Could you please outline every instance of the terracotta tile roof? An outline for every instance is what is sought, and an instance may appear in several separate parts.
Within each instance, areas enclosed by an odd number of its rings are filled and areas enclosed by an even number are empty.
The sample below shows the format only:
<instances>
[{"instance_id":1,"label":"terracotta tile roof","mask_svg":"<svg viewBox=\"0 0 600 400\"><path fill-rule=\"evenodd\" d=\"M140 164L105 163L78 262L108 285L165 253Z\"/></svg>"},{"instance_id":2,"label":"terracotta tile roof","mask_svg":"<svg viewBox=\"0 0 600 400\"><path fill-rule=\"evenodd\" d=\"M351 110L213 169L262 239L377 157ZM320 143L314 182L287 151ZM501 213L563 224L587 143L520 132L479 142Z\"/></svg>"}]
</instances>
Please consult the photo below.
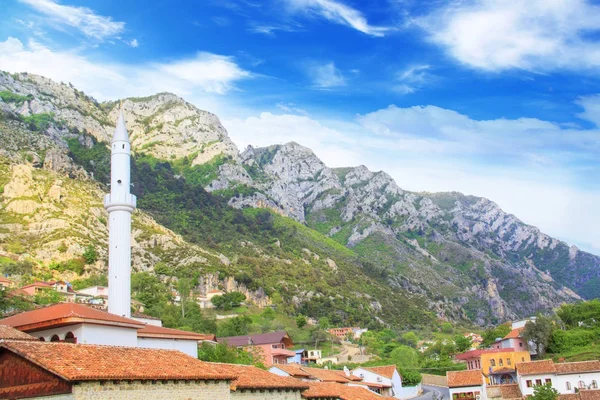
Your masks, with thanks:
<instances>
[{"instance_id":1,"label":"terracotta tile roof","mask_svg":"<svg viewBox=\"0 0 600 400\"><path fill-rule=\"evenodd\" d=\"M384 398L366 388L355 386L349 386L338 383L328 382L308 382L310 388L301 394L303 398L312 399L320 399L324 398L329 399L354 400L380 400Z\"/></svg>"},{"instance_id":2,"label":"terracotta tile roof","mask_svg":"<svg viewBox=\"0 0 600 400\"><path fill-rule=\"evenodd\" d=\"M9 341L0 343L0 349L4 348L19 355L68 381L109 380L227 380L238 378L235 374L215 368L210 364L206 363L175 350L149 349L142 348L92 345L30 341Z\"/></svg>"},{"instance_id":3,"label":"terracotta tile roof","mask_svg":"<svg viewBox=\"0 0 600 400\"><path fill-rule=\"evenodd\" d=\"M156 326L147 324L141 329L137 330L137 336L144 338L170 338L182 340L193 340L197 341L206 340L214 340L215 335L209 334L207 335L194 332L180 330Z\"/></svg>"},{"instance_id":4,"label":"terracotta tile roof","mask_svg":"<svg viewBox=\"0 0 600 400\"><path fill-rule=\"evenodd\" d=\"M483 354L501 353L508 352L512 352L516 351L512 348L505 348L503 349L483 349L471 350L464 353L459 354L455 356L455 359L460 360L465 360L473 358L479 358Z\"/></svg>"},{"instance_id":5,"label":"terracotta tile roof","mask_svg":"<svg viewBox=\"0 0 600 400\"><path fill-rule=\"evenodd\" d=\"M279 343L283 341L288 343L289 347L293 346L293 342L285 331L276 331L278 332L273 332L261 334L226 337L218 338L218 342L221 343L227 342L228 346L240 347L247 346L251 344L254 345L270 344Z\"/></svg>"},{"instance_id":6,"label":"terracotta tile roof","mask_svg":"<svg viewBox=\"0 0 600 400\"><path fill-rule=\"evenodd\" d=\"M521 334L524 329L525 328L517 328L510 331L504 338L504 339L508 339L517 338L521 337Z\"/></svg>"},{"instance_id":7,"label":"terracotta tile roof","mask_svg":"<svg viewBox=\"0 0 600 400\"><path fill-rule=\"evenodd\" d=\"M317 368L302 367L303 370L308 373L313 377L323 382L331 382L346 383L350 382L350 380L338 374L336 371Z\"/></svg>"},{"instance_id":8,"label":"terracotta tile roof","mask_svg":"<svg viewBox=\"0 0 600 400\"><path fill-rule=\"evenodd\" d=\"M556 373L555 363L551 360L541 360L535 361L522 363L518 363L515 365L517 372L521 375L551 374Z\"/></svg>"},{"instance_id":9,"label":"terracotta tile roof","mask_svg":"<svg viewBox=\"0 0 600 400\"><path fill-rule=\"evenodd\" d=\"M523 397L520 388L518 384L504 384L502 385L490 385L486 387L488 398L502 398L503 400L514 399L522 399Z\"/></svg>"},{"instance_id":10,"label":"terracotta tile roof","mask_svg":"<svg viewBox=\"0 0 600 400\"><path fill-rule=\"evenodd\" d=\"M597 390L581 390L579 391L579 395L581 400L600 400L600 389L595 389Z\"/></svg>"},{"instance_id":11,"label":"terracotta tile roof","mask_svg":"<svg viewBox=\"0 0 600 400\"><path fill-rule=\"evenodd\" d=\"M0 320L0 323L14 327L27 332L58 326L70 325L83 322L107 325L117 325L139 329L144 327L144 323L131 319L122 317L89 307L84 305L73 303L61 303L30 311L25 312Z\"/></svg>"},{"instance_id":12,"label":"terracotta tile roof","mask_svg":"<svg viewBox=\"0 0 600 400\"><path fill-rule=\"evenodd\" d=\"M0 340L20 340L33 341L37 340L36 338L20 331L9 326L5 325L0 325Z\"/></svg>"},{"instance_id":13,"label":"terracotta tile roof","mask_svg":"<svg viewBox=\"0 0 600 400\"><path fill-rule=\"evenodd\" d=\"M465 371L449 371L445 374L447 374L448 387L457 387L474 386L478 386L483 385L483 379L481 370L467 370Z\"/></svg>"},{"instance_id":14,"label":"terracotta tile roof","mask_svg":"<svg viewBox=\"0 0 600 400\"><path fill-rule=\"evenodd\" d=\"M364 367L363 369L367 370L384 377L391 379L393 378L394 372L396 372L396 366L394 365L387 365L389 366L368 367Z\"/></svg>"},{"instance_id":15,"label":"terracotta tile roof","mask_svg":"<svg viewBox=\"0 0 600 400\"><path fill-rule=\"evenodd\" d=\"M358 376L352 374L351 372L349 376L345 375L347 374L342 370L332 370L337 373L343 377L351 381L355 382L359 382L363 380L363 379Z\"/></svg>"},{"instance_id":16,"label":"terracotta tile roof","mask_svg":"<svg viewBox=\"0 0 600 400\"><path fill-rule=\"evenodd\" d=\"M595 372L600 371L600 361L596 360L592 361L574 362L563 363L559 363L555 364L555 367L557 374L570 374L590 372Z\"/></svg>"},{"instance_id":17,"label":"terracotta tile roof","mask_svg":"<svg viewBox=\"0 0 600 400\"><path fill-rule=\"evenodd\" d=\"M304 390L308 388L308 383L289 377L283 377L258 368L253 366L215 363L205 363L224 374L228 375L232 374L238 376L231 384L231 389L235 391L239 389L281 389Z\"/></svg>"},{"instance_id":18,"label":"terracotta tile roof","mask_svg":"<svg viewBox=\"0 0 600 400\"><path fill-rule=\"evenodd\" d=\"M283 364L279 364L273 366L287 373L291 376L294 377L307 378L311 377L311 375L303 370L302 369L300 365L296 364L289 364L285 365Z\"/></svg>"},{"instance_id":19,"label":"terracotta tile roof","mask_svg":"<svg viewBox=\"0 0 600 400\"><path fill-rule=\"evenodd\" d=\"M10 279L0 276L0 282L10 283L14 283L14 281Z\"/></svg>"}]
</instances>

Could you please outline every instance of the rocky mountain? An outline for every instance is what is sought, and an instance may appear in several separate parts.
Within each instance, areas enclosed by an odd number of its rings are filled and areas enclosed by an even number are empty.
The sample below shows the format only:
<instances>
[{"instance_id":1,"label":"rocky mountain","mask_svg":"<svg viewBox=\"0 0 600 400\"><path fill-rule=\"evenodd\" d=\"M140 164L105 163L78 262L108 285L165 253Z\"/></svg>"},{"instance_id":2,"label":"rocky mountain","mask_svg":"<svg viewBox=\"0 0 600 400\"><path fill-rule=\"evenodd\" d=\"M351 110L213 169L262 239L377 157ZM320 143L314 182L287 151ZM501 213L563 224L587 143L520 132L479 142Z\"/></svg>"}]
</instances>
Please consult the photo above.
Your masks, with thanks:
<instances>
[{"instance_id":1,"label":"rocky mountain","mask_svg":"<svg viewBox=\"0 0 600 400\"><path fill-rule=\"evenodd\" d=\"M371 172L365 166L330 169L312 151L296 143L238 151L215 115L202 111L171 94L163 93L151 97L126 99L122 102L135 154L135 182L141 210L136 216L134 269L151 270L158 265L191 266L213 276L217 272L227 278L273 298L288 312L318 317L325 310L343 322L376 316L377 321L394 324L431 323L431 316L454 320L469 320L482 325L550 309L563 302L600 296L600 258L560 242L504 212L490 200L455 193L415 193L402 190L386 172ZM43 264L77 255L90 242L101 244L107 239L100 194L108 171L107 146L115 122L118 102L99 103L71 86L28 74L11 75L0 72L0 179L2 207L0 211L0 249L15 260L30 257ZM94 268L104 268L104 252Z\"/></svg>"}]
</instances>

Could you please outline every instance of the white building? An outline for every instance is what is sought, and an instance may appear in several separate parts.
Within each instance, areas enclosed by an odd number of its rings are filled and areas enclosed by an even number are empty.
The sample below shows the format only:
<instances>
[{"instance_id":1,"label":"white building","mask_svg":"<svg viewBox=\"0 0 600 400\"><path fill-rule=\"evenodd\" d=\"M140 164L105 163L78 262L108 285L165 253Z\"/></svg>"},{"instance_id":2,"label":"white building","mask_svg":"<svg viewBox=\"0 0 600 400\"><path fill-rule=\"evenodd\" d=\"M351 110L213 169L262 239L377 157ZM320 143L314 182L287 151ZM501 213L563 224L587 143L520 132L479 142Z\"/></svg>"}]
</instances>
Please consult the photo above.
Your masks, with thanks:
<instances>
[{"instance_id":1,"label":"white building","mask_svg":"<svg viewBox=\"0 0 600 400\"><path fill-rule=\"evenodd\" d=\"M535 386L547 384L551 384L560 394L572 394L579 390L592 389L598 389L600 382L600 360L592 361L561 363L555 363L551 360L543 360L524 363L519 363L516 365L518 381L523 396L533 395Z\"/></svg>"},{"instance_id":2,"label":"white building","mask_svg":"<svg viewBox=\"0 0 600 400\"><path fill-rule=\"evenodd\" d=\"M130 318L131 288L131 216L136 207L136 197L130 193L130 143L122 110L120 109L116 128L111 145L111 192L105 196L104 205L109 215L109 274L108 278L109 284L108 288L110 301L108 307L110 313Z\"/></svg>"},{"instance_id":3,"label":"white building","mask_svg":"<svg viewBox=\"0 0 600 400\"><path fill-rule=\"evenodd\" d=\"M372 367L360 367L351 371L351 374L362 379L362 382L351 383L354 385L368 386L373 391L375 391L382 395L385 395L400 399L417 396L420 390L420 386L408 387L403 387L401 375L398 372L395 365Z\"/></svg>"},{"instance_id":4,"label":"white building","mask_svg":"<svg viewBox=\"0 0 600 400\"><path fill-rule=\"evenodd\" d=\"M446 373L450 396L451 400L485 400L486 398L484 378L481 370L465 370L463 371L450 371Z\"/></svg>"}]
</instances>

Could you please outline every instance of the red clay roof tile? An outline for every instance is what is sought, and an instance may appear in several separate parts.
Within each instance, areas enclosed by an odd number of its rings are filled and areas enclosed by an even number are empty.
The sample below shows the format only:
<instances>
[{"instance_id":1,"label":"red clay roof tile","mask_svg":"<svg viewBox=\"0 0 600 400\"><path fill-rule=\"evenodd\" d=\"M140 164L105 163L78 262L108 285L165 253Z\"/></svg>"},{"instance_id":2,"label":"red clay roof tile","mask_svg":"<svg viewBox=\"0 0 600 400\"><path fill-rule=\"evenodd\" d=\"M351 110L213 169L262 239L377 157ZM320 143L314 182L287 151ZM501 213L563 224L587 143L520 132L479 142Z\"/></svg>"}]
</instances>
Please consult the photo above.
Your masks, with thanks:
<instances>
[{"instance_id":1,"label":"red clay roof tile","mask_svg":"<svg viewBox=\"0 0 600 400\"><path fill-rule=\"evenodd\" d=\"M237 374L222 370L176 350L149 349L143 348L57 343L33 341L7 341L0 344L0 351L4 348L16 354L69 381L111 380L229 380L237 378Z\"/></svg>"},{"instance_id":2,"label":"red clay roof tile","mask_svg":"<svg viewBox=\"0 0 600 400\"><path fill-rule=\"evenodd\" d=\"M134 328L143 328L144 324L142 322L112 314L83 305L71 303L61 303L30 311L25 312L0 320L0 323L14 327L27 332L55 326L67 325L84 322L109 325L113 325L128 326Z\"/></svg>"},{"instance_id":3,"label":"red clay roof tile","mask_svg":"<svg viewBox=\"0 0 600 400\"><path fill-rule=\"evenodd\" d=\"M325 398L330 399L353 400L381 400L382 397L366 388L355 386L349 386L338 383L330 382L309 382L309 389L302 393L302 398L313 399Z\"/></svg>"},{"instance_id":4,"label":"red clay roof tile","mask_svg":"<svg viewBox=\"0 0 600 400\"><path fill-rule=\"evenodd\" d=\"M233 374L238 376L231 384L231 389L235 391L239 389L281 389L304 390L308 388L307 383L290 377L283 377L258 368L253 366L213 363L204 363L225 374Z\"/></svg>"},{"instance_id":5,"label":"red clay roof tile","mask_svg":"<svg viewBox=\"0 0 600 400\"><path fill-rule=\"evenodd\" d=\"M313 377L323 382L330 382L347 383L351 381L347 378L342 376L335 371L316 368L302 367L302 371L303 370L308 373Z\"/></svg>"},{"instance_id":6,"label":"red clay roof tile","mask_svg":"<svg viewBox=\"0 0 600 400\"><path fill-rule=\"evenodd\" d=\"M156 326L147 324L141 329L137 331L137 337L154 338L172 338L182 340L194 340L198 341L203 340L214 340L214 335L211 334L207 335L194 332L180 330Z\"/></svg>"},{"instance_id":7,"label":"red clay roof tile","mask_svg":"<svg viewBox=\"0 0 600 400\"><path fill-rule=\"evenodd\" d=\"M600 360L594 360L592 361L573 362L563 363L559 363L555 364L555 367L557 374L569 374L576 373L595 372L600 371Z\"/></svg>"},{"instance_id":8,"label":"red clay roof tile","mask_svg":"<svg viewBox=\"0 0 600 400\"><path fill-rule=\"evenodd\" d=\"M517 371L520 375L528 375L547 374L551 374L556 373L555 363L551 360L540 360L538 361L534 361L521 363L517 363L515 367Z\"/></svg>"},{"instance_id":9,"label":"red clay roof tile","mask_svg":"<svg viewBox=\"0 0 600 400\"><path fill-rule=\"evenodd\" d=\"M483 385L483 378L481 370L467 370L465 371L450 371L446 373L447 375L448 387L457 387L474 386L478 386Z\"/></svg>"},{"instance_id":10,"label":"red clay roof tile","mask_svg":"<svg viewBox=\"0 0 600 400\"><path fill-rule=\"evenodd\" d=\"M39 340L34 337L18 330L9 326L0 324L0 340L21 340L32 341Z\"/></svg>"},{"instance_id":11,"label":"red clay roof tile","mask_svg":"<svg viewBox=\"0 0 600 400\"><path fill-rule=\"evenodd\" d=\"M388 366L368 367L364 367L364 369L387 378L392 379L394 374L395 371L396 373L396 366L394 365L390 365Z\"/></svg>"},{"instance_id":12,"label":"red clay roof tile","mask_svg":"<svg viewBox=\"0 0 600 400\"><path fill-rule=\"evenodd\" d=\"M279 364L273 366L287 373L292 377L307 378L311 377L312 376L308 373L302 370L301 366L297 364Z\"/></svg>"}]
</instances>

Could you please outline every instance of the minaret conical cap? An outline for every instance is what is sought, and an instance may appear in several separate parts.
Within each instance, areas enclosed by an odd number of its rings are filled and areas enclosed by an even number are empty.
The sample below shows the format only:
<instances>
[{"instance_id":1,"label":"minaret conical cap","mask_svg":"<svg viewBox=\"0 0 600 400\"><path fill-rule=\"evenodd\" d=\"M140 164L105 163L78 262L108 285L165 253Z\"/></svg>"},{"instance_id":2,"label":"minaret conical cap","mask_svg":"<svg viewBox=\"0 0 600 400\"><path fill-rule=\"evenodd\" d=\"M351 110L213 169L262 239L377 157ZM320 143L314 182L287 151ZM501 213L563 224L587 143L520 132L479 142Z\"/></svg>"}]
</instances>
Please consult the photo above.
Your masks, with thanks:
<instances>
[{"instance_id":1,"label":"minaret conical cap","mask_svg":"<svg viewBox=\"0 0 600 400\"><path fill-rule=\"evenodd\" d=\"M115 142L120 141L129 142L129 138L127 133L125 121L122 108L119 111L119 113L117 123L114 135L112 141Z\"/></svg>"}]
</instances>

